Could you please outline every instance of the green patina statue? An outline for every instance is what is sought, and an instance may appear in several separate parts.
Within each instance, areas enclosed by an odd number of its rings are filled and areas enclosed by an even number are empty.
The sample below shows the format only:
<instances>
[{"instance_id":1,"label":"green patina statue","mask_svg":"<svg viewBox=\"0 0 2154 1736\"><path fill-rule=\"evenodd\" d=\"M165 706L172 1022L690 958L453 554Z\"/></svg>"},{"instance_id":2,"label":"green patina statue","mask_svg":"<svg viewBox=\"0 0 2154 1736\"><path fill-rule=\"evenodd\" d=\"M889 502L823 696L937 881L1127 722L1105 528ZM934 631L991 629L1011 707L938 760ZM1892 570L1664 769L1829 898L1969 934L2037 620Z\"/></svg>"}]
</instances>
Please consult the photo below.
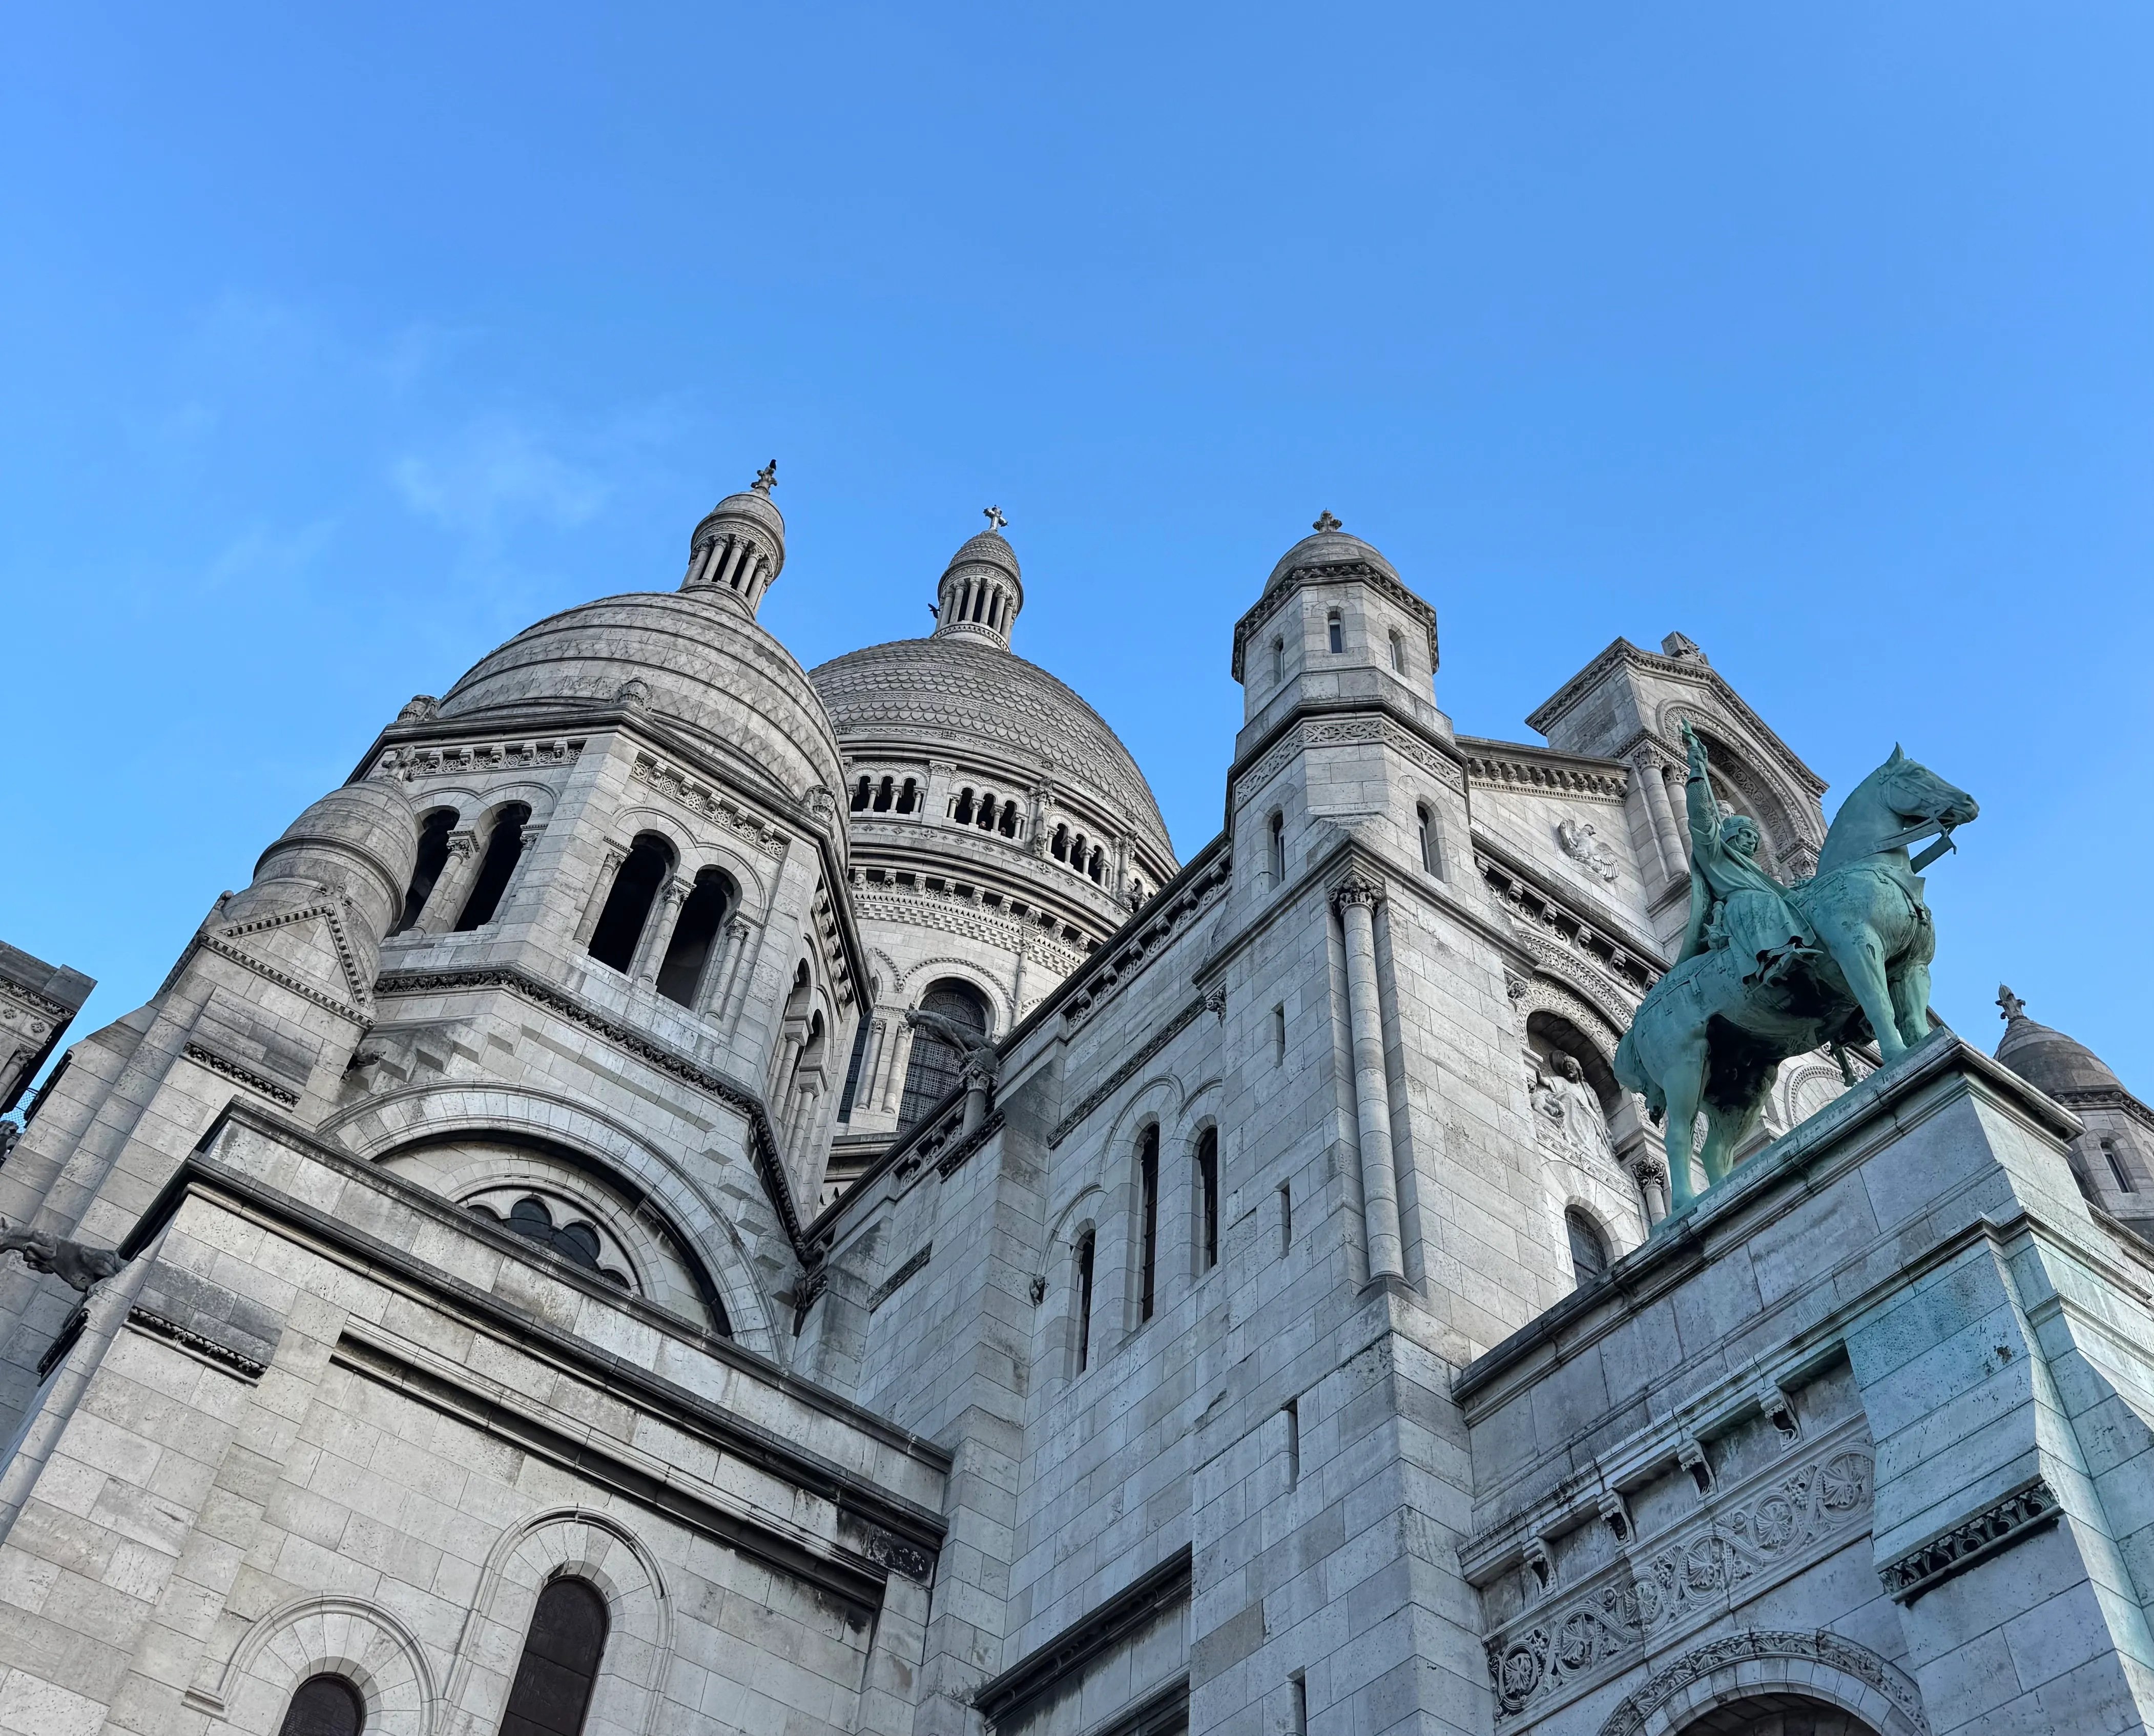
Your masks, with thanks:
<instances>
[{"instance_id":1,"label":"green patina statue","mask_svg":"<svg viewBox=\"0 0 2154 1736\"><path fill-rule=\"evenodd\" d=\"M1725 1177L1733 1153L1758 1122L1782 1060L1815 1049L1873 1039L1888 1067L1931 1030L1927 1004L1934 938L1920 871L1950 847L1952 830L1978 817L1977 803L1899 751L1850 793L1830 826L1814 878L1785 887L1756 861L1759 831L1746 814L1721 814L1702 743L1686 722L1682 729L1689 760L1685 801L1692 844L1690 917L1675 965L1648 992L1614 1057L1618 1080L1642 1095L1664 1130L1672 1210L1692 1199L1692 1158L1702 1162L1708 1186ZM1911 861L1907 845L1936 835L1938 841ZM1693 1151L1695 1123L1702 1108L1707 1124L1702 1147Z\"/></svg>"}]
</instances>

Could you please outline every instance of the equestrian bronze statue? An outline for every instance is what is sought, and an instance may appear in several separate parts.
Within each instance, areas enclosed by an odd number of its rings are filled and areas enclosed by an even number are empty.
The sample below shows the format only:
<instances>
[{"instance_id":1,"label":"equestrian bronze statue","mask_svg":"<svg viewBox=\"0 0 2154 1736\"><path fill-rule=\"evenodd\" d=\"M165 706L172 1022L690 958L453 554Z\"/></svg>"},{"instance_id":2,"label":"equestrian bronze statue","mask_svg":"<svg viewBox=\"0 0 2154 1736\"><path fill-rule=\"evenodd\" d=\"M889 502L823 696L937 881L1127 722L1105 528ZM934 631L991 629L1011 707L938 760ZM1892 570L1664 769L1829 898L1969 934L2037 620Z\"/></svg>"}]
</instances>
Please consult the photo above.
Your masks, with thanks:
<instances>
[{"instance_id":1,"label":"equestrian bronze statue","mask_svg":"<svg viewBox=\"0 0 2154 1736\"><path fill-rule=\"evenodd\" d=\"M1782 1060L1830 1046L1846 1074L1844 1045L1873 1040L1888 1068L1932 1029L1927 1005L1935 937L1920 871L1952 846L1952 831L1978 817L1977 802L1900 752L1853 789L1831 824L1814 878L1784 886L1755 860L1760 836L1754 821L1738 813L1723 817L1709 776L1703 743L1683 724L1689 763L1685 801L1692 847L1690 917L1676 963L1647 993L1615 1054L1615 1071L1624 1086L1641 1095L1664 1134L1672 1211L1692 1200L1694 1126L1702 1108L1707 1132L1697 1155L1710 1185L1725 1177L1733 1154L1758 1123ZM1937 840L1911 861L1908 845L1933 836Z\"/></svg>"}]
</instances>

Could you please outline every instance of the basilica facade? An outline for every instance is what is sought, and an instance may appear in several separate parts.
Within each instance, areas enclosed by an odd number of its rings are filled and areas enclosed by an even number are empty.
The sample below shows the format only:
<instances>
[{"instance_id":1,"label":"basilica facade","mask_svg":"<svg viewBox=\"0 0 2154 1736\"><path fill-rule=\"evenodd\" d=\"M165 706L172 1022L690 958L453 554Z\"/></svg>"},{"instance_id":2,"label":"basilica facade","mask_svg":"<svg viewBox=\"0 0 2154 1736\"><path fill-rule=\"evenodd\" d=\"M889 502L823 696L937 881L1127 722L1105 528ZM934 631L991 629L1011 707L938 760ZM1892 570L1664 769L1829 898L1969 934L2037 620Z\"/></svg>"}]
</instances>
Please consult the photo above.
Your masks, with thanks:
<instances>
[{"instance_id":1,"label":"basilica facade","mask_svg":"<svg viewBox=\"0 0 2154 1736\"><path fill-rule=\"evenodd\" d=\"M2140 1730L2154 1722L2154 1112L2008 989L1995 1059L1941 1029L1895 1065L1811 1055L1787 1065L1733 1175L1672 1217L1661 1141L1610 1060L1690 917L1682 728L1783 883L1816 870L1825 786L1688 639L1613 643L1530 713L1533 743L1460 736L1439 707L1437 618L1424 590L1327 513L1282 556L1217 648L1244 693L1218 835L1179 860L1141 769L1085 700L1017 651L1025 585L998 512L940 576L934 632L803 668L756 618L786 562L770 472L697 523L676 588L630 590L541 620L397 716L202 919L150 1003L64 1050L0 1170L0 1732L278 1736L838 1736L1876 1735ZM88 993L82 976L0 947L0 1004L18 1098Z\"/></svg>"}]
</instances>

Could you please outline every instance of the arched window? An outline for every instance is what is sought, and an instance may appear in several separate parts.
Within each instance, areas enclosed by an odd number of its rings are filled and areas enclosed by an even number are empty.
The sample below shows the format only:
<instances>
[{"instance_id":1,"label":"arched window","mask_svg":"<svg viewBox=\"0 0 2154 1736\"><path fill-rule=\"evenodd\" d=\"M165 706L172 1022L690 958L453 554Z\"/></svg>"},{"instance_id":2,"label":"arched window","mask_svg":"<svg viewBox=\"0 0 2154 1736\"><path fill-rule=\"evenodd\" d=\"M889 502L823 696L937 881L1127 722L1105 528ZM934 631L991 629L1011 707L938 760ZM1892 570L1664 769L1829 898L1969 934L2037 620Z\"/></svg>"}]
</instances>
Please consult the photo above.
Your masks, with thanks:
<instances>
[{"instance_id":1,"label":"arched window","mask_svg":"<svg viewBox=\"0 0 2154 1736\"><path fill-rule=\"evenodd\" d=\"M1077 1338L1075 1350L1075 1369L1081 1374L1089 1365L1090 1323L1093 1300L1095 1243L1094 1233L1088 1228L1080 1236L1077 1243L1074 1264L1077 1310Z\"/></svg>"},{"instance_id":2,"label":"arched window","mask_svg":"<svg viewBox=\"0 0 2154 1736\"><path fill-rule=\"evenodd\" d=\"M1405 642L1401 635L1394 629L1388 634L1391 666L1395 672L1403 675L1407 672Z\"/></svg>"},{"instance_id":3,"label":"arched window","mask_svg":"<svg viewBox=\"0 0 2154 1736\"><path fill-rule=\"evenodd\" d=\"M963 1058L957 1047L926 1027L915 1027L899 1116L901 1128L911 1126L959 1084ZM977 990L957 979L942 979L931 985L921 1000L921 1010L937 1014L984 1035L988 1029L987 1008Z\"/></svg>"},{"instance_id":4,"label":"arched window","mask_svg":"<svg viewBox=\"0 0 2154 1736\"><path fill-rule=\"evenodd\" d=\"M972 824L973 818L973 790L968 786L961 790L952 811L952 817L957 825L965 825Z\"/></svg>"},{"instance_id":5,"label":"arched window","mask_svg":"<svg viewBox=\"0 0 2154 1736\"><path fill-rule=\"evenodd\" d=\"M1610 1256L1605 1241L1597 1226L1580 1210L1574 1207L1565 1211L1565 1222L1576 1286L1582 1287L1605 1274L1610 1268Z\"/></svg>"},{"instance_id":6,"label":"arched window","mask_svg":"<svg viewBox=\"0 0 2154 1736\"><path fill-rule=\"evenodd\" d=\"M996 799L990 794L983 794L980 802L977 821L977 829L986 831L993 831L998 810Z\"/></svg>"},{"instance_id":7,"label":"arched window","mask_svg":"<svg viewBox=\"0 0 2154 1736\"><path fill-rule=\"evenodd\" d=\"M601 1259L602 1245L597 1230L590 1223L562 1213L564 1221L556 1223L556 1213L536 1196L528 1196L511 1204L505 1219L484 1203L472 1202L466 1209L501 1223L513 1232L551 1250L595 1273L622 1289L633 1292L635 1287L628 1274L603 1263Z\"/></svg>"},{"instance_id":8,"label":"arched window","mask_svg":"<svg viewBox=\"0 0 2154 1736\"><path fill-rule=\"evenodd\" d=\"M499 1736L580 1736L607 1636L608 1616L604 1598L590 1583L571 1577L553 1580L540 1593L510 1693Z\"/></svg>"},{"instance_id":9,"label":"arched window","mask_svg":"<svg viewBox=\"0 0 2154 1736\"><path fill-rule=\"evenodd\" d=\"M865 810L869 804L871 787L870 776L865 774L860 776L850 804L850 811L857 812Z\"/></svg>"},{"instance_id":10,"label":"arched window","mask_svg":"<svg viewBox=\"0 0 2154 1736\"><path fill-rule=\"evenodd\" d=\"M896 801L895 811L902 814L910 814L915 811L917 799L917 787L915 779L907 778L904 781Z\"/></svg>"},{"instance_id":11,"label":"arched window","mask_svg":"<svg viewBox=\"0 0 2154 1736\"><path fill-rule=\"evenodd\" d=\"M1140 1139L1137 1157L1137 1233L1139 1263L1139 1322L1150 1321L1156 1311L1157 1240L1159 1208L1159 1131L1156 1124L1147 1127Z\"/></svg>"},{"instance_id":12,"label":"arched window","mask_svg":"<svg viewBox=\"0 0 2154 1736\"><path fill-rule=\"evenodd\" d=\"M1284 642L1283 637L1275 637L1272 642L1271 653L1272 680L1275 684L1283 681L1285 674Z\"/></svg>"},{"instance_id":13,"label":"arched window","mask_svg":"<svg viewBox=\"0 0 2154 1736\"><path fill-rule=\"evenodd\" d=\"M723 921L737 900L732 883L722 870L707 865L698 872L692 891L683 902L656 978L657 993L685 1006L694 1007L697 990L715 947Z\"/></svg>"},{"instance_id":14,"label":"arched window","mask_svg":"<svg viewBox=\"0 0 2154 1736\"><path fill-rule=\"evenodd\" d=\"M670 846L656 834L640 834L616 872L614 884L589 945L590 956L615 969L625 972L630 968L654 899L672 867L673 854Z\"/></svg>"},{"instance_id":15,"label":"arched window","mask_svg":"<svg viewBox=\"0 0 2154 1736\"><path fill-rule=\"evenodd\" d=\"M519 803L506 805L495 818L478 876L455 925L455 932L472 932L493 921L523 847L524 829L532 814L528 805Z\"/></svg>"},{"instance_id":16,"label":"arched window","mask_svg":"<svg viewBox=\"0 0 2154 1736\"><path fill-rule=\"evenodd\" d=\"M1283 812L1275 809L1269 817L1268 830L1268 863L1274 890L1284 884L1286 871Z\"/></svg>"},{"instance_id":17,"label":"arched window","mask_svg":"<svg viewBox=\"0 0 2154 1736\"><path fill-rule=\"evenodd\" d=\"M1329 650L1334 654L1344 652L1342 618L1339 610L1334 610L1328 614L1327 621Z\"/></svg>"},{"instance_id":18,"label":"arched window","mask_svg":"<svg viewBox=\"0 0 2154 1736\"><path fill-rule=\"evenodd\" d=\"M998 827L999 834L1007 838L1013 838L1017 835L1018 816L1017 803L1013 800L1003 805Z\"/></svg>"},{"instance_id":19,"label":"arched window","mask_svg":"<svg viewBox=\"0 0 2154 1736\"><path fill-rule=\"evenodd\" d=\"M1218 1145L1216 1128L1207 1127L1200 1134L1194 1156L1197 1197L1197 1263L1199 1271L1208 1270L1218 1263Z\"/></svg>"},{"instance_id":20,"label":"arched window","mask_svg":"<svg viewBox=\"0 0 2154 1736\"><path fill-rule=\"evenodd\" d=\"M1051 843L1051 854L1057 861L1067 861L1069 850L1069 834L1067 825L1058 825L1054 832Z\"/></svg>"},{"instance_id":21,"label":"arched window","mask_svg":"<svg viewBox=\"0 0 2154 1736\"><path fill-rule=\"evenodd\" d=\"M426 816L421 825L413 873L406 893L403 909L393 933L406 932L416 922L447 862L449 835L457 816L453 809L437 809Z\"/></svg>"},{"instance_id":22,"label":"arched window","mask_svg":"<svg viewBox=\"0 0 2154 1736\"><path fill-rule=\"evenodd\" d=\"M295 1690L278 1736L360 1736L364 1728L364 1703L355 1686L342 1676L324 1672L308 1678Z\"/></svg>"},{"instance_id":23,"label":"arched window","mask_svg":"<svg viewBox=\"0 0 2154 1736\"><path fill-rule=\"evenodd\" d=\"M1104 859L1102 847L1095 845L1090 852L1088 870L1090 878L1095 883L1104 883Z\"/></svg>"},{"instance_id":24,"label":"arched window","mask_svg":"<svg viewBox=\"0 0 2154 1736\"><path fill-rule=\"evenodd\" d=\"M870 1038L872 1021L864 1007L858 1019L837 1114L839 1121L849 1121L853 1110Z\"/></svg>"},{"instance_id":25,"label":"arched window","mask_svg":"<svg viewBox=\"0 0 2154 1736\"><path fill-rule=\"evenodd\" d=\"M1439 878L1444 876L1439 825L1433 809L1427 803L1417 804L1417 839L1422 865L1426 871Z\"/></svg>"},{"instance_id":26,"label":"arched window","mask_svg":"<svg viewBox=\"0 0 2154 1736\"><path fill-rule=\"evenodd\" d=\"M886 775L883 778L873 799L873 811L879 813L890 811L892 804L894 791L894 778Z\"/></svg>"}]
</instances>

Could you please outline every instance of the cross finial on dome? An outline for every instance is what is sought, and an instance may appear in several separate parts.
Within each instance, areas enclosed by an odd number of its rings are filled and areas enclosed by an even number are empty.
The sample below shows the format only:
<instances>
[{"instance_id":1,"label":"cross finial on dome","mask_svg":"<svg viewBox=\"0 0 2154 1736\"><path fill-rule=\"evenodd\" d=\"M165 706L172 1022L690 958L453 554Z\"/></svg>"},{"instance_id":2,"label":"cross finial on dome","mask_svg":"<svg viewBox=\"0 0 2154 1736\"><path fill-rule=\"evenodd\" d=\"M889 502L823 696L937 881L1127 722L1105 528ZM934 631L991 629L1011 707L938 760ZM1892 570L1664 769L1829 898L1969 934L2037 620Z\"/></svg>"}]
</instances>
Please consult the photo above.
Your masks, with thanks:
<instances>
[{"instance_id":1,"label":"cross finial on dome","mask_svg":"<svg viewBox=\"0 0 2154 1736\"><path fill-rule=\"evenodd\" d=\"M2000 984L1996 1003L2001 1008L2000 1017L2008 1021L2024 1016L2024 1000L2014 994L2008 985Z\"/></svg>"},{"instance_id":2,"label":"cross finial on dome","mask_svg":"<svg viewBox=\"0 0 2154 1736\"><path fill-rule=\"evenodd\" d=\"M768 497L775 484L776 466L774 457L758 472L751 488L755 492Z\"/></svg>"},{"instance_id":3,"label":"cross finial on dome","mask_svg":"<svg viewBox=\"0 0 2154 1736\"><path fill-rule=\"evenodd\" d=\"M1319 518L1313 522L1312 528L1319 533L1327 533L1343 529L1343 523L1326 509L1320 513Z\"/></svg>"},{"instance_id":4,"label":"cross finial on dome","mask_svg":"<svg viewBox=\"0 0 2154 1736\"><path fill-rule=\"evenodd\" d=\"M989 532L998 533L1008 522L998 506L992 505L983 510L983 515L988 518Z\"/></svg>"}]
</instances>

